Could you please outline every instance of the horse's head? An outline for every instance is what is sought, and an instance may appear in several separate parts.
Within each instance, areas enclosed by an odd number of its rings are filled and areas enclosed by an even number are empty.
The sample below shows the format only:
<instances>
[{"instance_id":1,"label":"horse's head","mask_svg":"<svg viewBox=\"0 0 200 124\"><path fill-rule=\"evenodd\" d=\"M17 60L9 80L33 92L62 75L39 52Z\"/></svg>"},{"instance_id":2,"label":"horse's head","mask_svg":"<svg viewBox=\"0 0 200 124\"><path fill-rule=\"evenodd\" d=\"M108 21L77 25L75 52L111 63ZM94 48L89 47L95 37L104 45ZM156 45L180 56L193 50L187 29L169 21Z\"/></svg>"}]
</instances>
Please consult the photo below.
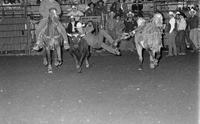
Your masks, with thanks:
<instances>
[{"instance_id":1,"label":"horse's head","mask_svg":"<svg viewBox=\"0 0 200 124\"><path fill-rule=\"evenodd\" d=\"M154 14L154 15L152 19L152 22L158 27L163 27L163 18L162 14L158 13Z\"/></svg>"},{"instance_id":2,"label":"horse's head","mask_svg":"<svg viewBox=\"0 0 200 124\"><path fill-rule=\"evenodd\" d=\"M49 11L49 17L52 21L53 23L58 24L59 22L59 15L58 17L56 10L57 12L56 8L50 8Z\"/></svg>"}]
</instances>

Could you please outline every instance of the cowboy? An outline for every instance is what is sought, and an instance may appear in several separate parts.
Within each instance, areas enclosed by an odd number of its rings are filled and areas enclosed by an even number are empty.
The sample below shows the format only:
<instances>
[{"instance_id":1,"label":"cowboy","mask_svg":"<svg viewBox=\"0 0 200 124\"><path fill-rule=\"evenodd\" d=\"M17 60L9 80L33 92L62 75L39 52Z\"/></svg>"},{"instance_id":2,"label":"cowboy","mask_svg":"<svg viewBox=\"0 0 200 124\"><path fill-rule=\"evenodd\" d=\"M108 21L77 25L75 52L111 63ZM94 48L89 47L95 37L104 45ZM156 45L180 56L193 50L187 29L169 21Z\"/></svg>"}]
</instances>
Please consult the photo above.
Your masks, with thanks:
<instances>
[{"instance_id":1,"label":"cowboy","mask_svg":"<svg viewBox=\"0 0 200 124\"><path fill-rule=\"evenodd\" d=\"M54 8L55 15L58 19L59 17L57 16L61 14L61 9L59 4L54 0L43 0L40 5L39 10L40 13L43 18L38 25L35 32L36 34L36 40L37 40L35 45L32 49L37 51L41 49L43 44L41 37L38 35L40 34L42 29L44 29L47 23L48 19L49 16L51 11L49 11L53 9L51 8ZM65 49L69 49L69 45L65 29L62 24L58 21L58 27L59 31L63 37L64 41L64 47Z\"/></svg>"},{"instance_id":2,"label":"cowboy","mask_svg":"<svg viewBox=\"0 0 200 124\"><path fill-rule=\"evenodd\" d=\"M177 34L175 38L176 45L177 47L177 51L178 55L186 55L186 48L185 39L185 35L186 25L187 27L186 21L183 14L179 13L181 14L178 13L177 26Z\"/></svg>"},{"instance_id":3,"label":"cowboy","mask_svg":"<svg viewBox=\"0 0 200 124\"><path fill-rule=\"evenodd\" d=\"M169 27L170 27L168 32L167 33L167 37L168 37L167 41L169 52L168 50L168 55L166 56L171 56L175 55L176 56L177 55L177 51L175 41L175 35L176 37L175 28L176 21L175 18L175 14L171 11L167 14L169 14L169 20L168 24L169 22Z\"/></svg>"},{"instance_id":4,"label":"cowboy","mask_svg":"<svg viewBox=\"0 0 200 124\"><path fill-rule=\"evenodd\" d=\"M189 22L188 25L190 32L189 34L190 38L194 45L196 49L199 49L200 45L199 47L200 43L199 45L200 39L200 38L198 34L199 33L198 29L199 21L199 17L197 15L197 11L193 9L192 8L189 12L190 16L191 16L188 22Z\"/></svg>"},{"instance_id":5,"label":"cowboy","mask_svg":"<svg viewBox=\"0 0 200 124\"><path fill-rule=\"evenodd\" d=\"M80 10L78 10L77 6L73 5L72 8L72 10L66 15L70 17L72 16L75 17L75 21L79 21L81 16L85 16L84 15Z\"/></svg>"}]
</instances>

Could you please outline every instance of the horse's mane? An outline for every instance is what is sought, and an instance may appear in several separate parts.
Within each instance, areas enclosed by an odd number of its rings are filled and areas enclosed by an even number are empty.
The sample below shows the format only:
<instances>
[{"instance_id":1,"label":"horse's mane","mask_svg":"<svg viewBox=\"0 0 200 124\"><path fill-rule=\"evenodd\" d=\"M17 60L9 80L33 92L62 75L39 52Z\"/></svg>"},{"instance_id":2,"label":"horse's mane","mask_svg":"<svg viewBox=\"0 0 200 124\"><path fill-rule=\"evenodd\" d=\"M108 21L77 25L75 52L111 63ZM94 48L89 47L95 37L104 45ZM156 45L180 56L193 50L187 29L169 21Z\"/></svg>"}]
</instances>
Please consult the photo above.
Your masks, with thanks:
<instances>
[{"instance_id":1,"label":"horse's mane","mask_svg":"<svg viewBox=\"0 0 200 124\"><path fill-rule=\"evenodd\" d=\"M47 26L45 32L45 33L48 37L50 34L50 27L53 22L51 18L49 17L48 16Z\"/></svg>"},{"instance_id":2,"label":"horse's mane","mask_svg":"<svg viewBox=\"0 0 200 124\"><path fill-rule=\"evenodd\" d=\"M46 36L50 36L52 31L55 31L53 30L55 29L51 30L53 29L51 27L54 22L53 21L50 16L49 18L48 16L48 20L46 25L45 34ZM54 28L56 27L52 27Z\"/></svg>"}]
</instances>

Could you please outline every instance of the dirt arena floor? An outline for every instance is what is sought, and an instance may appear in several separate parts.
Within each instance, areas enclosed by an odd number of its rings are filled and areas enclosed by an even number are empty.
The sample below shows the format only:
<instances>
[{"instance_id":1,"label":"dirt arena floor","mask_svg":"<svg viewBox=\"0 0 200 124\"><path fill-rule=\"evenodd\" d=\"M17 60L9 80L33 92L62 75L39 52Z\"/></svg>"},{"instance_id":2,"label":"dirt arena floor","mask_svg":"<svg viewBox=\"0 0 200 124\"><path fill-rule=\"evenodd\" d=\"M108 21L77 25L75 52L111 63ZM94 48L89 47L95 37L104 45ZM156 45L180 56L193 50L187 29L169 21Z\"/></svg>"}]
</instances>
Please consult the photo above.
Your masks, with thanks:
<instances>
[{"instance_id":1,"label":"dirt arena floor","mask_svg":"<svg viewBox=\"0 0 200 124\"><path fill-rule=\"evenodd\" d=\"M120 56L109 55L99 56L92 56L90 60L91 66L89 69L84 68L82 73L77 73L75 67L73 60L66 51L64 54L64 64L59 68L54 68L54 74L47 74L47 68L43 66L41 56L14 56L0 57L0 124L198 124L198 86L199 68L198 63L199 55L196 53L189 53L185 56L170 57L166 57L164 52L159 67L154 70L149 69L149 58L145 52L144 70L140 71L137 70L138 64L138 58L136 53L125 52Z\"/></svg>"}]
</instances>

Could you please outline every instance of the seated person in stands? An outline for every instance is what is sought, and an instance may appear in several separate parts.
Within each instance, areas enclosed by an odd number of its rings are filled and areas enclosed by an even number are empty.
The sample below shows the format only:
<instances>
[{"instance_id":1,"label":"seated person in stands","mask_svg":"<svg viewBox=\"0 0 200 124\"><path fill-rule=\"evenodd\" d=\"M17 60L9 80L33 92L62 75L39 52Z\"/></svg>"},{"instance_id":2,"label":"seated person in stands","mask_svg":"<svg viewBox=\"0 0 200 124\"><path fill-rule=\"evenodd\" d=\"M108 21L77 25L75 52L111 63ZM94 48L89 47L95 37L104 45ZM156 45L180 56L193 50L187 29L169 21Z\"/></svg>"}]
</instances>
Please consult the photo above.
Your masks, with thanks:
<instances>
[{"instance_id":1,"label":"seated person in stands","mask_svg":"<svg viewBox=\"0 0 200 124\"><path fill-rule=\"evenodd\" d=\"M91 2L87 5L90 7L86 10L85 15L88 16L96 16L97 15L95 5L93 2Z\"/></svg>"},{"instance_id":2,"label":"seated person in stands","mask_svg":"<svg viewBox=\"0 0 200 124\"><path fill-rule=\"evenodd\" d=\"M124 25L125 25L124 31L125 33L129 33L135 29L137 27L137 23L134 18L134 13L130 12L128 14L127 12L127 17L124 21Z\"/></svg>"},{"instance_id":3,"label":"seated person in stands","mask_svg":"<svg viewBox=\"0 0 200 124\"><path fill-rule=\"evenodd\" d=\"M36 28L36 32L35 30L36 36L36 43L34 47L33 46L33 50L36 50L37 51L41 49L43 45L43 41L42 41L40 36L39 35L42 30L43 29L44 29L47 23L49 15L50 15L50 9L51 11L53 7L54 9L55 15L57 15L57 16L61 14L61 9L59 4L54 0L43 0L40 5L39 10L39 11L43 18L40 22ZM60 32L63 37L64 41L64 45L65 49L69 49L69 45L67 35L65 29L61 23L59 22L58 21L58 26L59 30L61 30Z\"/></svg>"},{"instance_id":4,"label":"seated person in stands","mask_svg":"<svg viewBox=\"0 0 200 124\"><path fill-rule=\"evenodd\" d=\"M72 10L66 15L70 17L72 16L76 18L74 19L77 21L79 21L81 16L84 16L83 12L80 11L80 9L79 11L77 7L73 5L72 8Z\"/></svg>"},{"instance_id":5,"label":"seated person in stands","mask_svg":"<svg viewBox=\"0 0 200 124\"><path fill-rule=\"evenodd\" d=\"M75 27L76 27L76 26L79 21L75 21L75 17L73 16L71 16L70 19L70 21L67 26L66 31L67 33L71 34L78 33L78 32Z\"/></svg>"},{"instance_id":6,"label":"seated person in stands","mask_svg":"<svg viewBox=\"0 0 200 124\"><path fill-rule=\"evenodd\" d=\"M95 8L96 10L96 15L98 16L102 16L102 14L106 14L107 13L107 9L105 5L104 7L104 1L103 0L99 0L96 4Z\"/></svg>"},{"instance_id":7,"label":"seated person in stands","mask_svg":"<svg viewBox=\"0 0 200 124\"><path fill-rule=\"evenodd\" d=\"M121 18L124 14L123 11L120 7L120 3L118 2L114 2L111 6L110 10L116 13L115 14L115 15L119 15Z\"/></svg>"},{"instance_id":8,"label":"seated person in stands","mask_svg":"<svg viewBox=\"0 0 200 124\"><path fill-rule=\"evenodd\" d=\"M136 0L132 5L132 12L137 14L138 16L143 17L143 12L142 11L143 7L143 3L139 0Z\"/></svg>"}]
</instances>

